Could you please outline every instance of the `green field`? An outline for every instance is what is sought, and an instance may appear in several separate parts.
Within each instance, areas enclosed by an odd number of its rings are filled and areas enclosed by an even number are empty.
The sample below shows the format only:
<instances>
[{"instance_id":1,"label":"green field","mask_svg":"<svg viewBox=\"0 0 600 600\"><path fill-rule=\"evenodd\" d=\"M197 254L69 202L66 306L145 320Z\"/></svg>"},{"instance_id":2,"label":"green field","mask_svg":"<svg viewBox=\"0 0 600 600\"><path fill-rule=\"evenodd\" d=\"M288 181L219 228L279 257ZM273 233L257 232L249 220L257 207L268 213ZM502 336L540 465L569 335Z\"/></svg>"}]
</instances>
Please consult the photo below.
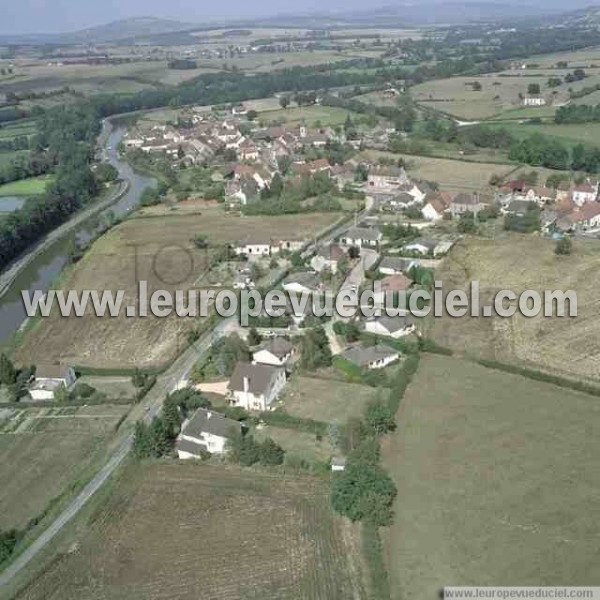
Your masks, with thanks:
<instances>
[{"instance_id":1,"label":"green field","mask_svg":"<svg viewBox=\"0 0 600 600\"><path fill-rule=\"evenodd\" d=\"M0 128L0 140L9 140L15 137L24 135L29 136L35 133L36 129L34 120L27 119L3 124Z\"/></svg>"},{"instance_id":2,"label":"green field","mask_svg":"<svg viewBox=\"0 0 600 600\"><path fill-rule=\"evenodd\" d=\"M26 157L30 154L28 150L20 150L22 151L6 152L0 152L0 168L4 167L8 165L13 161L21 157Z\"/></svg>"},{"instance_id":3,"label":"green field","mask_svg":"<svg viewBox=\"0 0 600 600\"><path fill-rule=\"evenodd\" d=\"M587 123L557 124L551 123L531 124L525 123L521 124L515 123L503 122L501 126L507 129L516 136L525 137L534 133L539 133L559 139L567 143L572 144L583 143L596 146L600 145L600 123Z\"/></svg>"},{"instance_id":4,"label":"green field","mask_svg":"<svg viewBox=\"0 0 600 600\"><path fill-rule=\"evenodd\" d=\"M348 115L354 115L349 111L342 108L323 106L299 106L297 107L288 107L287 109L269 110L259 113L259 119L267 123L277 122L290 126L297 125L304 122L309 126L313 126L317 121L323 126L333 126L343 124Z\"/></svg>"},{"instance_id":5,"label":"green field","mask_svg":"<svg viewBox=\"0 0 600 600\"><path fill-rule=\"evenodd\" d=\"M481 585L596 585L600 571L596 556L597 540L600 533L600 505L595 501L600 491L600 472L597 467L600 439L592 433L600 417L600 404L596 398L445 357L425 356L404 398L397 417L398 429L385 442L383 462L398 486L395 522L386 534L385 547L394 599L429 600L437 597L442 586Z\"/></svg>"},{"instance_id":6,"label":"green field","mask_svg":"<svg viewBox=\"0 0 600 600\"><path fill-rule=\"evenodd\" d=\"M44 193L47 185L54 179L50 176L40 176L42 177L30 178L9 183L0 186L0 196L30 196Z\"/></svg>"}]
</instances>

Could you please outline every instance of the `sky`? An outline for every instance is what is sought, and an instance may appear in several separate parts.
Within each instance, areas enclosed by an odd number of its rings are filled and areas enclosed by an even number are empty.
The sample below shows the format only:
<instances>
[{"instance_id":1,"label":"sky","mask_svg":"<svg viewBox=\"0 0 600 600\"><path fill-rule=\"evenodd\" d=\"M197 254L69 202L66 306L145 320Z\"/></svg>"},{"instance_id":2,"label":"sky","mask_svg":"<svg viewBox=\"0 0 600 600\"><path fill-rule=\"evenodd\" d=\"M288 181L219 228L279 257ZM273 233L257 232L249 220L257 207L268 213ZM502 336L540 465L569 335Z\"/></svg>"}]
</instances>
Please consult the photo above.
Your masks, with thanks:
<instances>
[{"instance_id":1,"label":"sky","mask_svg":"<svg viewBox=\"0 0 600 600\"><path fill-rule=\"evenodd\" d=\"M149 16L174 19L194 23L201 23L218 18L229 19L268 16L282 14L323 13L329 11L358 10L365 11L372 7L410 2L420 5L424 0L295 0L289 3L278 0L220 0L216 2L212 0L0 0L0 34L55 33L74 31L129 17ZM562 0L525 0L528 4L561 6L565 10L571 10L584 4L597 4L598 0L572 0L567 7ZM492 2L510 4L521 0L486 0ZM462 0L462 2L475 2L483 0Z\"/></svg>"},{"instance_id":2,"label":"sky","mask_svg":"<svg viewBox=\"0 0 600 600\"><path fill-rule=\"evenodd\" d=\"M284 4L277 0L221 0L217 2L205 0L0 0L0 33L5 34L38 33L53 33L73 31L102 24L124 18L140 16L149 16L182 20L186 22L201 23L205 19L246 17L272 15L280 13L322 12L324 3L330 9L341 9L350 3L355 7L365 6L365 2L349 0L295 0L294 3Z\"/></svg>"}]
</instances>

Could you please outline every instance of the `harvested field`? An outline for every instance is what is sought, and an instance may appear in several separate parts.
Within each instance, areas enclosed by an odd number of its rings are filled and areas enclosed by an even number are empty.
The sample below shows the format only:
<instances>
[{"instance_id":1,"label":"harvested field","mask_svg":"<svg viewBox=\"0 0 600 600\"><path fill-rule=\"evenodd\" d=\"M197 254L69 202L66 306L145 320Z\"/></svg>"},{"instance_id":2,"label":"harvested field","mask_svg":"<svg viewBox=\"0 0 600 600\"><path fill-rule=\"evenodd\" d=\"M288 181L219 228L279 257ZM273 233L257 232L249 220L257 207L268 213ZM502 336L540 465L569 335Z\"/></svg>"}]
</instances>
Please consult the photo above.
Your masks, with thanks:
<instances>
[{"instance_id":1,"label":"harvested field","mask_svg":"<svg viewBox=\"0 0 600 600\"><path fill-rule=\"evenodd\" d=\"M387 152L368 150L361 153L362 156L376 160L380 157L394 158L396 160L401 157L406 161L408 172L410 176L420 179L435 181L439 183L441 188L448 191L456 192L468 190L480 190L488 186L490 177L493 173L504 176L514 170L515 166L494 163L472 162L439 158L423 157L411 155L403 155Z\"/></svg>"},{"instance_id":2,"label":"harvested field","mask_svg":"<svg viewBox=\"0 0 600 600\"><path fill-rule=\"evenodd\" d=\"M508 289L518 294L525 290L573 290L577 293L578 316L574 318L525 317L517 314L511 318L454 318L446 317L431 319L428 324L429 334L440 344L476 357L490 358L545 370L558 374L597 379L600 372L600 324L598 317L599 301L594 278L589 275L597 272L600 265L600 247L596 241L575 241L572 255L558 258L554 253L555 242L538 237L514 234L501 236L497 241L466 240L457 244L438 270L437 279L443 281L444 290L466 289L472 280L479 281L481 292L481 305L488 304L493 292Z\"/></svg>"},{"instance_id":3,"label":"harvested field","mask_svg":"<svg viewBox=\"0 0 600 600\"><path fill-rule=\"evenodd\" d=\"M361 417L368 403L376 397L377 389L359 384L346 383L333 379L298 376L290 379L284 391L284 408L289 414L299 417L313 419L318 421L343 423L353 417Z\"/></svg>"},{"instance_id":4,"label":"harvested field","mask_svg":"<svg viewBox=\"0 0 600 600\"><path fill-rule=\"evenodd\" d=\"M600 418L599 399L447 357L426 355L404 398L397 419L398 429L384 441L384 464L398 486L395 521L384 537L392 589L392 599L430 600L437 597L442 586L489 585L524 586L595 585L600 574L596 553L600 516L597 498L600 488L600 479L596 458L600 450L600 441L592 432Z\"/></svg>"},{"instance_id":5,"label":"harvested field","mask_svg":"<svg viewBox=\"0 0 600 600\"><path fill-rule=\"evenodd\" d=\"M0 529L24 526L29 519L39 516L46 508L49 502L64 492L83 475L95 458L101 455L107 441L112 435L120 419L129 410L128 406L90 406L81 407L9 409L11 418L0 420L0 453L2 458L0 472Z\"/></svg>"},{"instance_id":6,"label":"harvested field","mask_svg":"<svg viewBox=\"0 0 600 600\"><path fill-rule=\"evenodd\" d=\"M364 598L356 527L334 516L330 508L326 481L309 477L287 478L278 474L201 464L170 464L135 465L121 478L109 500L92 515L86 535L80 541L77 550L56 562L19 595L20 599L112 599L175 600L193 597L215 600L351 600Z\"/></svg>"},{"instance_id":7,"label":"harvested field","mask_svg":"<svg viewBox=\"0 0 600 600\"><path fill-rule=\"evenodd\" d=\"M338 213L242 218L226 214L219 209L206 209L192 215L171 213L165 206L154 209L144 209L143 214L153 216L131 218L108 232L97 241L80 261L67 271L61 283L63 290L101 290L124 291L123 308L115 318L93 316L90 307L84 316L63 318L55 310L50 317L38 320L25 337L17 352L17 357L24 362L63 362L80 366L113 368L152 367L164 365L186 346L186 332L200 324L200 319L172 315L163 319L152 316L131 318L125 316L125 307L138 305L138 281L147 280L149 294L156 290L187 290L197 286L199 279L207 269L214 249L197 249L192 240L198 234L207 235L210 246L218 246L251 236L300 239L311 237L339 218Z\"/></svg>"}]
</instances>

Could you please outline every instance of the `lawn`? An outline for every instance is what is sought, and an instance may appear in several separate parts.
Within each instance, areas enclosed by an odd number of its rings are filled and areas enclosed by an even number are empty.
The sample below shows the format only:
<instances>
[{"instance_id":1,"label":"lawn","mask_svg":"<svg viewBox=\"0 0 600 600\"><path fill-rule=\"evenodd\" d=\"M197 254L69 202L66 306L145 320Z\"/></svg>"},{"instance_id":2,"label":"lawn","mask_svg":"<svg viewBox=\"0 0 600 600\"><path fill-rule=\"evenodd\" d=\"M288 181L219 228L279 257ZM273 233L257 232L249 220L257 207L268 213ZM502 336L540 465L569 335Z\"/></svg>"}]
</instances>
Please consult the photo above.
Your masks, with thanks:
<instances>
[{"instance_id":1,"label":"lawn","mask_svg":"<svg viewBox=\"0 0 600 600\"><path fill-rule=\"evenodd\" d=\"M385 534L385 549L392 589L392 599L428 600L437 597L442 586L489 585L522 586L595 585L600 573L596 556L597 540L600 533L600 506L596 500L600 491L600 473L597 468L600 440L593 432L600 415L600 404L596 398L478 366L452 358L429 355L423 358L415 379L408 389L397 416L398 429L384 441L384 465L398 486L394 524Z\"/></svg>"},{"instance_id":2,"label":"lawn","mask_svg":"<svg viewBox=\"0 0 600 600\"><path fill-rule=\"evenodd\" d=\"M53 180L52 176L43 176L39 177L30 178L0 185L0 196L30 196L44 193L47 185L49 183Z\"/></svg>"},{"instance_id":3,"label":"lawn","mask_svg":"<svg viewBox=\"0 0 600 600\"><path fill-rule=\"evenodd\" d=\"M23 590L22 598L52 600L64 599L121 598L147 600L202 598L217 600L277 599L282 600L360 600L365 598L359 554L358 529L335 515L330 509L327 482L310 476L286 477L276 472L245 470L225 466L171 462L131 466L117 483L111 496L90 515L85 534L80 532L77 550L54 561Z\"/></svg>"},{"instance_id":4,"label":"lawn","mask_svg":"<svg viewBox=\"0 0 600 600\"><path fill-rule=\"evenodd\" d=\"M21 120L2 124L0 128L0 140L5 140L24 135L28 136L34 134L36 130L35 121L32 119Z\"/></svg>"},{"instance_id":5,"label":"lawn","mask_svg":"<svg viewBox=\"0 0 600 600\"><path fill-rule=\"evenodd\" d=\"M329 423L331 422L344 423L350 418L362 417L368 403L376 397L378 391L374 388L358 384L344 383L334 379L298 376L290 379L284 391L283 397L285 410L291 415Z\"/></svg>"},{"instance_id":6,"label":"lawn","mask_svg":"<svg viewBox=\"0 0 600 600\"><path fill-rule=\"evenodd\" d=\"M138 281L147 281L150 293L156 290L185 291L197 285L207 268L215 249L197 249L192 240L198 234L207 234L210 245L219 247L253 235L298 239L311 238L341 217L338 213L316 213L275 217L240 217L227 214L219 208L206 208L193 214L171 213L168 208L157 207L143 210L146 215L131 218L114 228L97 240L83 258L66 272L60 283L65 290L124 290L123 307L137 304ZM148 317L126 318L124 308L118 318L96 317L89 312L82 317L63 318L55 312L48 318L40 319L25 336L21 346L17 350L17 357L25 363L54 361L88 367L112 368L159 367L170 361L187 346L186 334L192 327L201 325L200 319L172 315L166 318Z\"/></svg>"},{"instance_id":7,"label":"lawn","mask_svg":"<svg viewBox=\"0 0 600 600\"><path fill-rule=\"evenodd\" d=\"M254 431L255 439L262 440L269 437L281 446L286 452L286 462L293 458L303 460L310 464L316 461L329 462L330 458L336 453L335 448L331 445L326 436L319 440L317 439L315 434L291 429L266 425Z\"/></svg>"},{"instance_id":8,"label":"lawn","mask_svg":"<svg viewBox=\"0 0 600 600\"><path fill-rule=\"evenodd\" d=\"M507 289L519 293L525 290L574 290L577 295L578 316L574 318L523 317L517 314L511 318L454 318L446 317L431 319L427 322L428 332L440 344L476 357L490 358L543 369L561 375L598 379L599 374L600 352L600 323L598 319L598 298L595 279L589 274L596 272L600 263L600 247L597 241L575 240L572 256L558 257L554 254L555 243L533 235L504 234L494 241L466 239L455 246L436 274L436 279L441 280L445 290L466 289L471 281L478 281L481 289L481 305L488 304L494 292Z\"/></svg>"},{"instance_id":9,"label":"lawn","mask_svg":"<svg viewBox=\"0 0 600 600\"><path fill-rule=\"evenodd\" d=\"M108 440L111 438L120 419L128 410L128 406L91 406L83 408L21 408L13 409L9 419L0 420L0 452L2 459L0 466L0 529L25 526L28 520L38 516L44 511L51 500L68 491L69 487L85 474L94 460L101 456Z\"/></svg>"}]
</instances>

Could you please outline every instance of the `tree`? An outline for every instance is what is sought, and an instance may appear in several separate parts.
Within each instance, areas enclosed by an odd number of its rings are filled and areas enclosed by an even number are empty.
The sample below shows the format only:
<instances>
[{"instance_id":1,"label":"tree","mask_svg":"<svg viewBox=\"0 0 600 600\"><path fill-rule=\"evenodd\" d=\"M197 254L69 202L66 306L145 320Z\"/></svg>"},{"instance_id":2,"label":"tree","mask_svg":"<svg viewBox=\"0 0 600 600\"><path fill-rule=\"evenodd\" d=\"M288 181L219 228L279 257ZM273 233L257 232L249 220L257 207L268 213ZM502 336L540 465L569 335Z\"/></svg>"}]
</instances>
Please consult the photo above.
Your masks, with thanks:
<instances>
[{"instance_id":1,"label":"tree","mask_svg":"<svg viewBox=\"0 0 600 600\"><path fill-rule=\"evenodd\" d=\"M279 103L282 108L285 109L289 106L290 102L290 99L288 95L282 95L279 100Z\"/></svg>"},{"instance_id":2,"label":"tree","mask_svg":"<svg viewBox=\"0 0 600 600\"><path fill-rule=\"evenodd\" d=\"M159 458L170 452L172 448L174 437L173 433L168 425L159 417L154 417L149 428L149 433L151 448L151 457Z\"/></svg>"},{"instance_id":3,"label":"tree","mask_svg":"<svg viewBox=\"0 0 600 600\"><path fill-rule=\"evenodd\" d=\"M530 83L528 86L527 91L529 95L539 95L541 90L540 85L539 83Z\"/></svg>"},{"instance_id":4,"label":"tree","mask_svg":"<svg viewBox=\"0 0 600 600\"><path fill-rule=\"evenodd\" d=\"M472 83L472 90L475 91L481 91L482 89L482 85L480 82L476 81Z\"/></svg>"},{"instance_id":5,"label":"tree","mask_svg":"<svg viewBox=\"0 0 600 600\"><path fill-rule=\"evenodd\" d=\"M118 170L112 165L108 163L102 163L97 166L96 171L96 175L101 182L111 182L116 180L118 176Z\"/></svg>"},{"instance_id":6,"label":"tree","mask_svg":"<svg viewBox=\"0 0 600 600\"><path fill-rule=\"evenodd\" d=\"M327 335L323 327L319 326L307 332L300 340L300 365L303 369L310 370L315 370L319 368L331 366L332 356Z\"/></svg>"},{"instance_id":7,"label":"tree","mask_svg":"<svg viewBox=\"0 0 600 600\"><path fill-rule=\"evenodd\" d=\"M0 354L0 384L5 385L12 385L16 380L17 373L11 360L7 357L5 353Z\"/></svg>"},{"instance_id":8,"label":"tree","mask_svg":"<svg viewBox=\"0 0 600 600\"><path fill-rule=\"evenodd\" d=\"M264 466L274 466L282 464L284 460L285 452L282 447L277 444L270 438L266 438L260 447L260 464Z\"/></svg>"},{"instance_id":9,"label":"tree","mask_svg":"<svg viewBox=\"0 0 600 600\"><path fill-rule=\"evenodd\" d=\"M176 437L180 431L181 423L178 403L177 402L177 398L170 395L169 394L163 403L162 415L162 419L171 437Z\"/></svg>"},{"instance_id":10,"label":"tree","mask_svg":"<svg viewBox=\"0 0 600 600\"><path fill-rule=\"evenodd\" d=\"M147 377L139 368L135 368L134 372L132 376L132 381L133 385L137 388L143 388L146 382Z\"/></svg>"},{"instance_id":11,"label":"tree","mask_svg":"<svg viewBox=\"0 0 600 600\"><path fill-rule=\"evenodd\" d=\"M360 521L364 520L380 526L388 525L392 516L391 509L397 490L391 478L378 466L362 462L354 463L349 460L344 471L334 474L331 491L331 503L335 511L347 517L353 521Z\"/></svg>"},{"instance_id":12,"label":"tree","mask_svg":"<svg viewBox=\"0 0 600 600\"><path fill-rule=\"evenodd\" d=\"M258 112L255 110L249 110L247 113L247 117L249 121L254 121L258 116Z\"/></svg>"},{"instance_id":13,"label":"tree","mask_svg":"<svg viewBox=\"0 0 600 600\"><path fill-rule=\"evenodd\" d=\"M358 247L354 246L350 246L347 251L349 259L356 259L360 257L360 250Z\"/></svg>"},{"instance_id":14,"label":"tree","mask_svg":"<svg viewBox=\"0 0 600 600\"><path fill-rule=\"evenodd\" d=\"M200 249L203 249L208 247L208 239L206 235L202 234L198 234L194 237L193 241L195 246Z\"/></svg>"},{"instance_id":15,"label":"tree","mask_svg":"<svg viewBox=\"0 0 600 600\"><path fill-rule=\"evenodd\" d=\"M554 250L555 254L561 256L566 255L570 255L572 251L572 241L570 237L565 236L558 240Z\"/></svg>"},{"instance_id":16,"label":"tree","mask_svg":"<svg viewBox=\"0 0 600 600\"><path fill-rule=\"evenodd\" d=\"M136 422L133 443L133 452L135 457L139 459L146 458L151 456L152 448L149 431L147 425L141 420Z\"/></svg>"},{"instance_id":17,"label":"tree","mask_svg":"<svg viewBox=\"0 0 600 600\"><path fill-rule=\"evenodd\" d=\"M394 418L394 415L388 403L382 399L376 399L368 405L366 413L366 422L370 429L377 435L382 435L395 429L396 425Z\"/></svg>"},{"instance_id":18,"label":"tree","mask_svg":"<svg viewBox=\"0 0 600 600\"><path fill-rule=\"evenodd\" d=\"M54 393L54 399L56 403L61 404L68 402L69 398L69 394L64 384L62 382L56 389Z\"/></svg>"},{"instance_id":19,"label":"tree","mask_svg":"<svg viewBox=\"0 0 600 600\"><path fill-rule=\"evenodd\" d=\"M471 234L476 233L477 229L473 213L468 211L468 212L461 214L457 228L458 232L461 233Z\"/></svg>"},{"instance_id":20,"label":"tree","mask_svg":"<svg viewBox=\"0 0 600 600\"><path fill-rule=\"evenodd\" d=\"M256 328L253 327L249 329L247 341L249 346L256 346L260 344L262 340L261 336L257 332Z\"/></svg>"}]
</instances>

